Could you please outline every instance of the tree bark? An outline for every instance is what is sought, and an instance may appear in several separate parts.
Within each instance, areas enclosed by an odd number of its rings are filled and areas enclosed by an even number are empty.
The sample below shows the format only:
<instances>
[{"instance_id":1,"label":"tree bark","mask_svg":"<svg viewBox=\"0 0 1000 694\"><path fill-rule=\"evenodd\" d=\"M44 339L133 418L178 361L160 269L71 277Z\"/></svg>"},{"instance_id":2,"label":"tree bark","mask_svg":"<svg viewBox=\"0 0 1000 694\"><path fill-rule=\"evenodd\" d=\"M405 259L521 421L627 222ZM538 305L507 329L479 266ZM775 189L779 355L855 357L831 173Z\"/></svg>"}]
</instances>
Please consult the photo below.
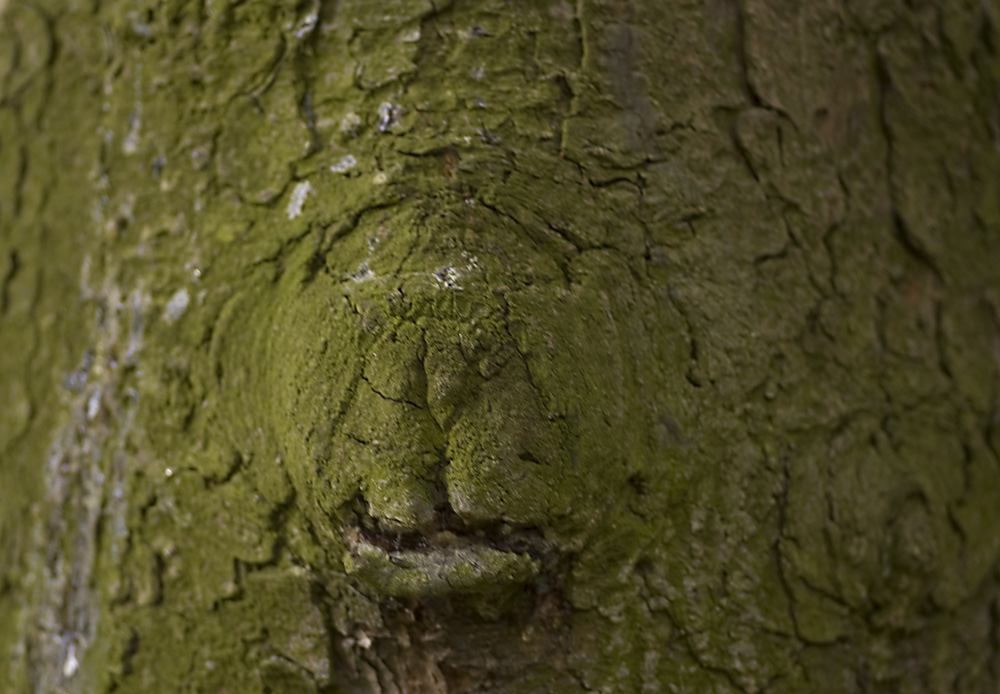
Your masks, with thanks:
<instances>
[{"instance_id":1,"label":"tree bark","mask_svg":"<svg viewBox=\"0 0 1000 694\"><path fill-rule=\"evenodd\" d=\"M1000 684L1000 107L996 1L584 0L8 1L0 25L0 631L7 692L995 692Z\"/></svg>"}]
</instances>

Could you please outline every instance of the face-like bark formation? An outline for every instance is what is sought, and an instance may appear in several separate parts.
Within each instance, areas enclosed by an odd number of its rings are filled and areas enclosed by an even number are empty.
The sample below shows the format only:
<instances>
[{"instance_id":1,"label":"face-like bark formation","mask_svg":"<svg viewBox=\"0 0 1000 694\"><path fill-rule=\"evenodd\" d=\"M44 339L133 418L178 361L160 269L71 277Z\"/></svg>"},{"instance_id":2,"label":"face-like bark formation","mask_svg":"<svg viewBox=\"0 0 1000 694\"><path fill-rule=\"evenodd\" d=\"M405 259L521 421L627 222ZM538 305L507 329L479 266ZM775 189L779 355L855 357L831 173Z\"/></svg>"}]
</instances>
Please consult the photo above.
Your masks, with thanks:
<instances>
[{"instance_id":1,"label":"face-like bark formation","mask_svg":"<svg viewBox=\"0 0 1000 694\"><path fill-rule=\"evenodd\" d=\"M293 255L270 296L253 301L253 319L240 321L264 332L261 355L250 359L242 348L223 357L222 370L250 383L252 364L267 364L256 388L263 394L253 406L269 439L276 440L309 523L331 538L327 551L343 553L346 530L362 548L372 543L443 552L492 548L472 566L463 561L455 570L504 574L510 569L523 581L534 577L540 557L515 561L496 554L501 545L523 545L541 556L582 547L587 535L629 487L628 478L652 466L650 397L665 387L650 349L651 338L634 308L614 307L611 295L640 293L622 259L599 251L568 263L565 275L554 260L538 252L510 220L468 198L442 196L414 204L404 203L370 215L328 250ZM683 346L682 325L662 326L657 336L663 344L672 332L679 351ZM483 566L494 559L501 562L494 570Z\"/></svg>"},{"instance_id":2,"label":"face-like bark formation","mask_svg":"<svg viewBox=\"0 0 1000 694\"><path fill-rule=\"evenodd\" d=\"M998 9L994 4L627 0L243 2L11 3L0 25L0 455L0 642L11 692L282 692L993 691L1000 676L1000 414L1000 149Z\"/></svg>"}]
</instances>

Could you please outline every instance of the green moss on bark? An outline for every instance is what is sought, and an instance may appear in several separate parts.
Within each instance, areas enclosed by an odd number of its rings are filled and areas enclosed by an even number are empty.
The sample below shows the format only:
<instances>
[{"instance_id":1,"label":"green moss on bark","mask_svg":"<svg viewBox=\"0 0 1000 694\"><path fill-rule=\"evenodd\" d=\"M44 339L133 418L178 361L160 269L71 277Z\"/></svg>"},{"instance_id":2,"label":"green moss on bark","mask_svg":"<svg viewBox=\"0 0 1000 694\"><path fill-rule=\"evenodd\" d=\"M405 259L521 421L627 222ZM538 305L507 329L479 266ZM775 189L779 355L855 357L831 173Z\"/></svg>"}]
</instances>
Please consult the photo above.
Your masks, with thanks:
<instances>
[{"instance_id":1,"label":"green moss on bark","mask_svg":"<svg viewBox=\"0 0 1000 694\"><path fill-rule=\"evenodd\" d=\"M10 691L508 691L986 691L996 686L998 663L998 280L995 12L954 6L784 7L769 0L685 4L648 2L370 2L29 4L11 1L0 23L0 354L0 621Z\"/></svg>"}]
</instances>

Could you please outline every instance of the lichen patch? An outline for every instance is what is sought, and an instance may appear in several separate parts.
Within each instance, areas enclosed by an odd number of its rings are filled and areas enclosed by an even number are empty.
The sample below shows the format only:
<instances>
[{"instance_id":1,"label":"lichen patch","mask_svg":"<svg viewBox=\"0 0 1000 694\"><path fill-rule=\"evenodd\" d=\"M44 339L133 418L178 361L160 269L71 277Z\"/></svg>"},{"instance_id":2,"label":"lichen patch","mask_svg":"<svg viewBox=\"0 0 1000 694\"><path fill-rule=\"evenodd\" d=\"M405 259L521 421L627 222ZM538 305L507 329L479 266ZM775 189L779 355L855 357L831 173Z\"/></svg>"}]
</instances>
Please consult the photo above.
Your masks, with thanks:
<instances>
[{"instance_id":1,"label":"lichen patch","mask_svg":"<svg viewBox=\"0 0 1000 694\"><path fill-rule=\"evenodd\" d=\"M301 213L307 197L313 189L309 181L307 180L298 183L292 193L290 200L286 209L287 215L289 220L297 218Z\"/></svg>"}]
</instances>

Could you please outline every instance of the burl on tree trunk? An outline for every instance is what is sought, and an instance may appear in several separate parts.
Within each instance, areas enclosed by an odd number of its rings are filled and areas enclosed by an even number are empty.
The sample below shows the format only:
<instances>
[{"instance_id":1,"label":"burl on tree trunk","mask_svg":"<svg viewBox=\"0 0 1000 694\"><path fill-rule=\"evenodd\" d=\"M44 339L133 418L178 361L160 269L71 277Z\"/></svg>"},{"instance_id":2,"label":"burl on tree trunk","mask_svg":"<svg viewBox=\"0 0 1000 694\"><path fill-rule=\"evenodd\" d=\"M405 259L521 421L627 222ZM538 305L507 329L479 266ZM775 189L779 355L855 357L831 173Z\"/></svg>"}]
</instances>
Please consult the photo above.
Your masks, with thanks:
<instances>
[{"instance_id":1,"label":"burl on tree trunk","mask_svg":"<svg viewBox=\"0 0 1000 694\"><path fill-rule=\"evenodd\" d=\"M576 0L37 0L6 0L0 33L0 691L17 693L269 693L998 692L1000 673L1000 5L994 0Z\"/></svg>"}]
</instances>

